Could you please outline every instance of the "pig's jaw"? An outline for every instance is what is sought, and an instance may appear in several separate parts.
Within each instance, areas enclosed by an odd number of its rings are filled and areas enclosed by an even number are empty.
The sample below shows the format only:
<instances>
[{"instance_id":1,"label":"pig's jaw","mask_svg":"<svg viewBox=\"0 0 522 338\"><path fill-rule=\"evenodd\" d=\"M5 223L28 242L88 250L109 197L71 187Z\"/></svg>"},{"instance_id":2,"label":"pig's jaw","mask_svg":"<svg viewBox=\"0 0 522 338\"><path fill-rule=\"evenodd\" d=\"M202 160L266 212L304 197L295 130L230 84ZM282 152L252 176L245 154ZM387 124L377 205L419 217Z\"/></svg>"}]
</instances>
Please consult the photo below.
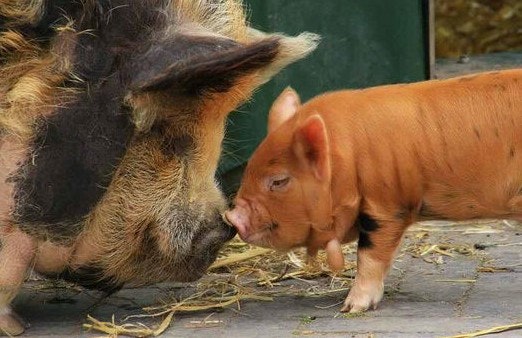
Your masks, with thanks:
<instances>
[{"instance_id":1,"label":"pig's jaw","mask_svg":"<svg viewBox=\"0 0 522 338\"><path fill-rule=\"evenodd\" d=\"M244 242L258 246L265 247L271 247L269 248L273 247L266 242L268 228L264 228L260 230L252 233L242 234L238 229L238 233L240 237Z\"/></svg>"}]
</instances>

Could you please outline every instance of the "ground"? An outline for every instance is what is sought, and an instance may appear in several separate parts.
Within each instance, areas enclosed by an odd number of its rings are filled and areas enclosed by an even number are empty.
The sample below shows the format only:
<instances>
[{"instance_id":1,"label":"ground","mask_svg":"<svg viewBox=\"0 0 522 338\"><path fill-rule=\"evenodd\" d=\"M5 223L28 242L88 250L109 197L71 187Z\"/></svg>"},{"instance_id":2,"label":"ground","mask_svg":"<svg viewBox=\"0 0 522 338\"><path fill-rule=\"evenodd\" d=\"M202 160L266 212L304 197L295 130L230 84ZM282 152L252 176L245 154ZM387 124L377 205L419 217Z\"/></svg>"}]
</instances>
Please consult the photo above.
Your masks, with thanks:
<instances>
[{"instance_id":1,"label":"ground","mask_svg":"<svg viewBox=\"0 0 522 338\"><path fill-rule=\"evenodd\" d=\"M306 336L345 337L441 337L522 322L522 224L502 221L487 221L458 224L434 222L417 225L409 232L386 283L384 299L377 310L368 312L360 316L346 316L338 312L354 275L353 246L347 247L347 269L342 275L334 277L323 271L315 274L299 272L298 260L275 254L266 254L245 262L216 269L197 284L162 284L144 288L125 289L107 298L99 293L87 291L66 284L51 284L47 281L35 280L26 283L13 306L32 325L26 332L26 337L99 337L102 333L84 329L82 325L88 323L87 314L101 321L136 324L141 322L153 328L161 323L165 316L151 318L125 317L161 311L160 309L144 311L143 307L165 304L170 307L181 305L174 300L186 299L194 293L206 301L197 303L197 297L186 304L219 304L230 299L232 304L224 309L213 309L194 312L176 313L163 337L285 337ZM478 69L503 68L522 65L522 54L508 53L471 59L463 64L448 59L437 66L437 77L452 76ZM521 329L498 334L499 337L522 337ZM240 296L257 298L244 300L235 303L234 298Z\"/></svg>"},{"instance_id":2,"label":"ground","mask_svg":"<svg viewBox=\"0 0 522 338\"><path fill-rule=\"evenodd\" d=\"M275 284L272 288L256 287L260 293L281 294L270 301L245 300L240 302L240 310L235 304L222 311L213 310L176 314L164 337L275 337L311 336L346 337L437 337L522 322L522 225L497 221L454 225L447 223L420 224L410 231L386 284L386 296L378 309L357 317L343 316L338 311L347 291L338 287L342 282L327 276L310 279L288 279ZM28 337L44 337L99 336L99 333L90 333L82 329L88 314L100 320L110 321L112 316L119 322L130 314L143 314L142 307L172 301L173 297L184 298L196 289L187 290L185 285L162 284L147 288L125 289L109 298L101 299L100 294L65 286L49 288L49 282L32 282L25 285L23 292L16 302L16 308L33 325L27 332ZM224 272L211 274L207 279L229 281L232 274ZM161 322L162 317L155 319L130 318L129 323L145 322L150 325ZM521 331L513 331L499 335L503 337L521 337ZM348 257L353 260L351 252Z\"/></svg>"}]
</instances>

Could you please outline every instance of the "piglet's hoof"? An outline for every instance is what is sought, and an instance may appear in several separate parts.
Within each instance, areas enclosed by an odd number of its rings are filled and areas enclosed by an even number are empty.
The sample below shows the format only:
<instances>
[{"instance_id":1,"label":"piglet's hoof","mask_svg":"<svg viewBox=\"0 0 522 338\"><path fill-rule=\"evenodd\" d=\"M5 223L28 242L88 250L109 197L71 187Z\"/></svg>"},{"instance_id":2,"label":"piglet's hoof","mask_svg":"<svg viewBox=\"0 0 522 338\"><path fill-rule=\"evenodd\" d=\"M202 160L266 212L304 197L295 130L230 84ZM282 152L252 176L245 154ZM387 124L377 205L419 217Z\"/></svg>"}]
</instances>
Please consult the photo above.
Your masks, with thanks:
<instances>
[{"instance_id":1,"label":"piglet's hoof","mask_svg":"<svg viewBox=\"0 0 522 338\"><path fill-rule=\"evenodd\" d=\"M23 323L17 315L8 308L6 309L0 310L0 336L16 336L21 334L25 331L25 327Z\"/></svg>"},{"instance_id":2,"label":"piglet's hoof","mask_svg":"<svg viewBox=\"0 0 522 338\"><path fill-rule=\"evenodd\" d=\"M383 296L383 288L382 283L365 288L363 288L356 282L354 286L350 291L340 312L358 313L367 311L369 309L376 309L378 304Z\"/></svg>"}]
</instances>

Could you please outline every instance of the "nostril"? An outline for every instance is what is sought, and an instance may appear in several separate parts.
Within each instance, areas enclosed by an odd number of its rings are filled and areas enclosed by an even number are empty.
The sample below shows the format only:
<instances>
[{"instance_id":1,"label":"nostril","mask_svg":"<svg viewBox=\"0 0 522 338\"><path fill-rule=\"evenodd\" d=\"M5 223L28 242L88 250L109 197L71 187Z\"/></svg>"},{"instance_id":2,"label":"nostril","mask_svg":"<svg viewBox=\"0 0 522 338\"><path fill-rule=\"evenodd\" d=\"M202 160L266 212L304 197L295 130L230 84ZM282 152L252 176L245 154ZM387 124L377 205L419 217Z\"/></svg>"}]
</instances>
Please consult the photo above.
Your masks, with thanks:
<instances>
[{"instance_id":1,"label":"nostril","mask_svg":"<svg viewBox=\"0 0 522 338\"><path fill-rule=\"evenodd\" d=\"M234 238L237 233L237 232L236 228L232 227L227 224L224 223L225 228L226 226L225 233L226 231L225 240L227 241L232 240L230 239Z\"/></svg>"}]
</instances>

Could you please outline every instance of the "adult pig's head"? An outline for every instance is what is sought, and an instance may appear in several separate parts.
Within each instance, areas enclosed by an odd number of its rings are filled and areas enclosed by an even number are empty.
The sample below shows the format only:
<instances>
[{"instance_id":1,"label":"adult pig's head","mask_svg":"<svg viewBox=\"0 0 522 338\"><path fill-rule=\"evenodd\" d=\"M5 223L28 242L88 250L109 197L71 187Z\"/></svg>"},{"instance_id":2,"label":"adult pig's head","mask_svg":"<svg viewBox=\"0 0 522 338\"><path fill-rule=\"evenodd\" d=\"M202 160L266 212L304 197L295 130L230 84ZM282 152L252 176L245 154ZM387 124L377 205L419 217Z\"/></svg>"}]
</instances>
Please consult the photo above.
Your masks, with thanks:
<instances>
[{"instance_id":1,"label":"adult pig's head","mask_svg":"<svg viewBox=\"0 0 522 338\"><path fill-rule=\"evenodd\" d=\"M270 110L268 135L251 157L246 168L240 188L234 202L235 207L224 214L226 218L238 231L243 240L252 244L286 250L299 246L312 246L318 244L309 242L320 240L319 246L323 247L326 242L334 237L333 232L321 231L329 228L332 223L332 198L330 192L331 173L328 134L322 118L315 114L298 114L301 110L300 101L296 92L288 87L277 99Z\"/></svg>"},{"instance_id":2,"label":"adult pig's head","mask_svg":"<svg viewBox=\"0 0 522 338\"><path fill-rule=\"evenodd\" d=\"M225 119L228 113L250 96L253 89L266 80L267 73L286 48L284 38L269 38L243 45L226 39L211 37L181 37L181 44L187 44L190 48L201 49L201 54L177 65L166 64L162 67L157 67L170 58L162 55L165 51L154 47L136 67L143 69L145 74L138 74L132 84L133 92L126 98L136 113L151 114L140 117L143 130L137 133L117 171L111 186L93 215L95 224L112 220L111 229L121 227L120 222L133 222L132 226L126 226L117 233L125 237L105 236L105 231L101 231L103 247L114 247L123 242L133 242L132 262L116 263L120 275L129 275L124 279L135 280L136 271L141 269L140 274L158 280L163 276L180 280L191 280L200 276L214 259L221 245L235 234L234 229L222 223L221 214L227 207L215 179L215 173L221 150ZM292 44L299 40L288 40Z\"/></svg>"},{"instance_id":3,"label":"adult pig's head","mask_svg":"<svg viewBox=\"0 0 522 338\"><path fill-rule=\"evenodd\" d=\"M129 282L138 284L163 280L192 280L198 278L215 258L219 247L235 233L221 221L220 213L225 210L225 201L214 179L227 114L247 99L255 89L288 64L307 55L316 45L316 36L308 33L292 38L281 35L266 35L247 27L240 2L231 0L211 1L146 1L120 0L116 1L60 2L29 2L36 9L16 16L6 7L0 11L1 16L14 17L0 38L1 50L9 52L2 66L4 100L0 117L1 135L11 135L28 147L27 158L10 180L15 183L15 203L11 221L25 231L45 240L74 245L72 264L59 275L88 286L100 287L100 283L108 283L107 287ZM35 35L41 39L30 40Z\"/></svg>"}]
</instances>

